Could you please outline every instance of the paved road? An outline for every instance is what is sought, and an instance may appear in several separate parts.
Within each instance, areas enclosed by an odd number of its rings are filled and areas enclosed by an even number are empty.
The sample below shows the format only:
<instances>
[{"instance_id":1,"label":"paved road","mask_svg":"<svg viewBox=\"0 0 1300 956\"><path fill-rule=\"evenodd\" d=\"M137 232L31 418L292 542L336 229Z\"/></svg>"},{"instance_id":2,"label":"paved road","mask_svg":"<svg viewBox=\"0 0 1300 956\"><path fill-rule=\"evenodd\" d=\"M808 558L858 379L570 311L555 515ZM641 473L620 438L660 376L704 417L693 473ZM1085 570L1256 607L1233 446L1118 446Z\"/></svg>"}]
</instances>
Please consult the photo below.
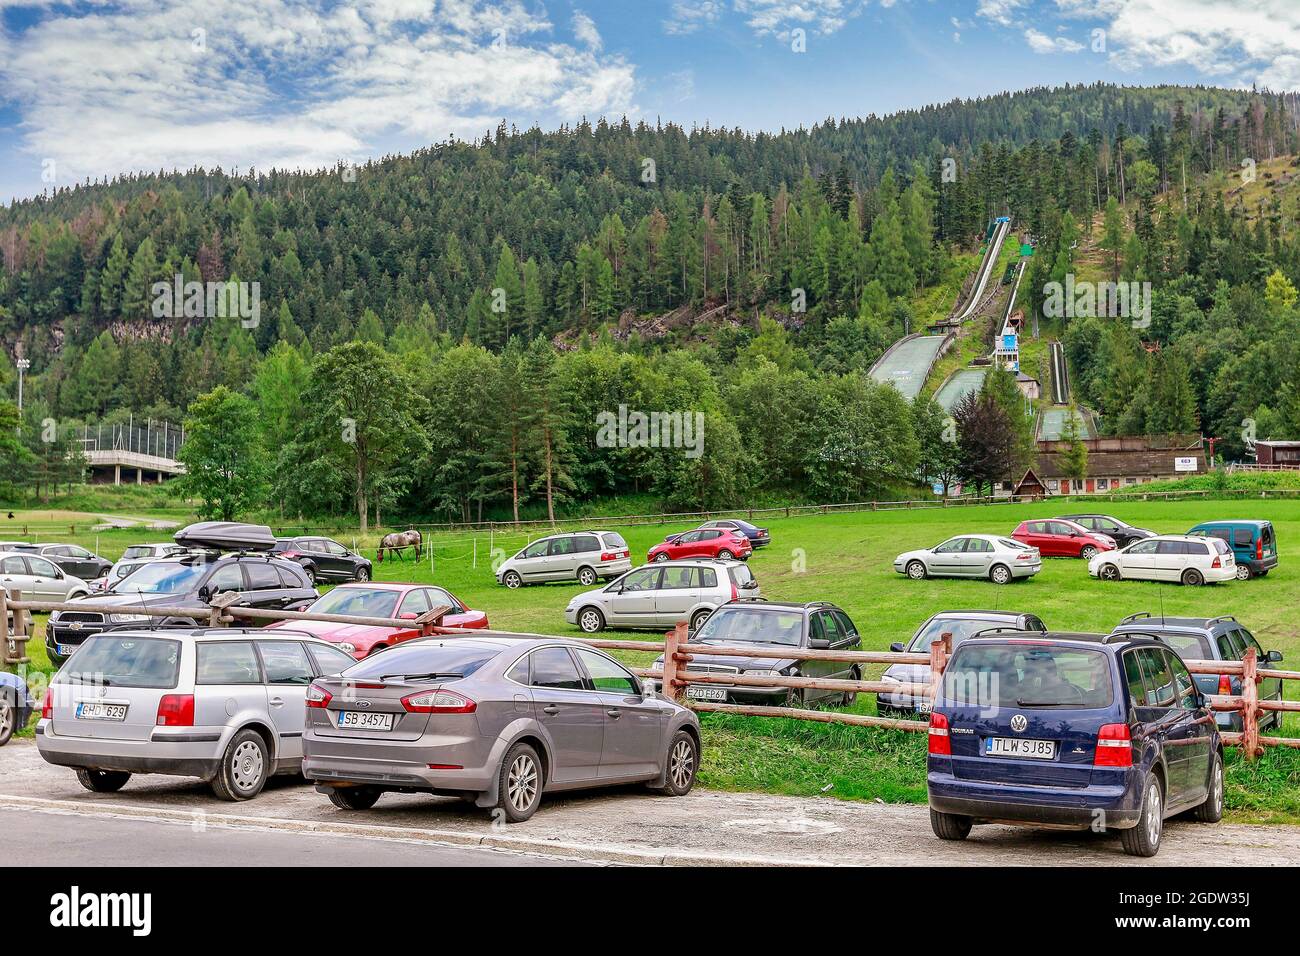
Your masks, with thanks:
<instances>
[{"instance_id":1,"label":"paved road","mask_svg":"<svg viewBox=\"0 0 1300 956\"><path fill-rule=\"evenodd\" d=\"M95 812L95 808L43 809L26 808L0 809L0 834L22 835L23 845L36 849L35 863L51 866L101 866L110 861L114 867L183 866L315 866L323 859L340 859L344 853L350 864L365 866L510 866L575 865L575 861L505 851L440 845L422 840L389 839L329 833L323 834L216 825L200 817L190 821L120 817Z\"/></svg>"}]
</instances>

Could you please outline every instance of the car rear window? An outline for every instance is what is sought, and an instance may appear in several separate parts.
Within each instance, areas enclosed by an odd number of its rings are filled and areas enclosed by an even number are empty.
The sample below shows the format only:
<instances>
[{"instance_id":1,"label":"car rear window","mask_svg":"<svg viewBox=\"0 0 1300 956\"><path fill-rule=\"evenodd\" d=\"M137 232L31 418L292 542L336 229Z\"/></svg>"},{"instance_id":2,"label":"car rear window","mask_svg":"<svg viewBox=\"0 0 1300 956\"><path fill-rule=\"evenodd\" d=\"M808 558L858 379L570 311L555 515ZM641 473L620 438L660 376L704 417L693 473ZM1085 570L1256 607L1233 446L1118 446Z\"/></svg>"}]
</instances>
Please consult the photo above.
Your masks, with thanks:
<instances>
[{"instance_id":1,"label":"car rear window","mask_svg":"<svg viewBox=\"0 0 1300 956\"><path fill-rule=\"evenodd\" d=\"M368 658L345 671L342 676L348 679L381 677L387 675L409 676L429 673L470 675L497 656L499 649L449 644L415 644L407 643L378 656Z\"/></svg>"},{"instance_id":2,"label":"car rear window","mask_svg":"<svg viewBox=\"0 0 1300 956\"><path fill-rule=\"evenodd\" d=\"M755 580L755 577L748 565L740 564L730 569L731 576L737 587L741 587Z\"/></svg>"},{"instance_id":3,"label":"car rear window","mask_svg":"<svg viewBox=\"0 0 1300 956\"><path fill-rule=\"evenodd\" d=\"M1113 699L1110 661L1103 651L1047 644L1008 643L987 645L964 645L957 651L945 672L944 697L954 703L1027 709L1038 708L1092 709L1109 706Z\"/></svg>"},{"instance_id":4,"label":"car rear window","mask_svg":"<svg viewBox=\"0 0 1300 956\"><path fill-rule=\"evenodd\" d=\"M605 547L616 550L628 548L626 541L620 534L612 532L606 532L601 535Z\"/></svg>"},{"instance_id":5,"label":"car rear window","mask_svg":"<svg viewBox=\"0 0 1300 956\"><path fill-rule=\"evenodd\" d=\"M1004 628L1008 630L1020 630L1014 621L1006 621L946 618L929 621L914 637L909 647L909 652L928 652L932 643L940 638L943 633L952 633L952 645L954 650L959 643L981 631L987 631L998 628Z\"/></svg>"},{"instance_id":6,"label":"car rear window","mask_svg":"<svg viewBox=\"0 0 1300 956\"><path fill-rule=\"evenodd\" d=\"M1266 547L1271 547L1273 544L1273 525L1265 523L1260 530L1262 543Z\"/></svg>"},{"instance_id":7,"label":"car rear window","mask_svg":"<svg viewBox=\"0 0 1300 956\"><path fill-rule=\"evenodd\" d=\"M148 637L99 635L87 639L60 672L57 679L61 683L66 680L75 683L100 683L112 687L173 689L177 685L179 673L180 643L174 640Z\"/></svg>"},{"instance_id":8,"label":"car rear window","mask_svg":"<svg viewBox=\"0 0 1300 956\"><path fill-rule=\"evenodd\" d=\"M1180 633L1161 633L1160 636L1164 643L1179 653L1181 657L1200 660L1207 659L1213 659L1214 655L1208 639L1205 635Z\"/></svg>"}]
</instances>

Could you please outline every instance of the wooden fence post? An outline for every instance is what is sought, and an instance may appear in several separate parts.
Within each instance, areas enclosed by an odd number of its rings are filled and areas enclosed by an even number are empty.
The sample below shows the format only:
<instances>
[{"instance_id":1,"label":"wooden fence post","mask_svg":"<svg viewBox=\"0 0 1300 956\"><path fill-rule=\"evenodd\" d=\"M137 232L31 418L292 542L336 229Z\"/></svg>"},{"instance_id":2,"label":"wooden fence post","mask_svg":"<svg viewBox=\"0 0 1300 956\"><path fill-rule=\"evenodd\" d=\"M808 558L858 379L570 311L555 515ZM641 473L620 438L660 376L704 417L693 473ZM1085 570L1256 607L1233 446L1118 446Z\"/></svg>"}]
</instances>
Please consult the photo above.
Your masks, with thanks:
<instances>
[{"instance_id":1,"label":"wooden fence post","mask_svg":"<svg viewBox=\"0 0 1300 956\"><path fill-rule=\"evenodd\" d=\"M687 642L687 633L688 623L683 621L676 624L673 630L666 634L663 668L663 691L666 696L674 700L680 700L684 692L684 682L678 677L679 663L677 659L679 645Z\"/></svg>"},{"instance_id":2,"label":"wooden fence post","mask_svg":"<svg viewBox=\"0 0 1300 956\"><path fill-rule=\"evenodd\" d=\"M225 609L237 602L240 598L239 592L229 591L217 594L209 602L210 611L209 618L209 627L221 627L233 622L233 618L225 615Z\"/></svg>"},{"instance_id":3,"label":"wooden fence post","mask_svg":"<svg viewBox=\"0 0 1300 956\"><path fill-rule=\"evenodd\" d=\"M8 657L8 663L18 664L28 662L26 651L26 644L29 638L29 614L25 609L12 608L13 620L13 628L12 633L8 634L5 644L5 652ZM22 602L22 590L14 590L8 600L15 602ZM6 611L10 610L7 600L6 605Z\"/></svg>"},{"instance_id":4,"label":"wooden fence post","mask_svg":"<svg viewBox=\"0 0 1300 956\"><path fill-rule=\"evenodd\" d=\"M932 708L939 695L941 684L948 661L951 655L952 639L952 632L943 632L938 639L932 642L930 646L930 677L929 698Z\"/></svg>"},{"instance_id":5,"label":"wooden fence post","mask_svg":"<svg viewBox=\"0 0 1300 956\"><path fill-rule=\"evenodd\" d=\"M1243 667L1242 686L1242 704L1243 722L1242 747L1247 759L1252 760L1264 752L1260 744L1258 698L1258 683L1260 679L1258 671L1257 651L1253 648L1248 648L1242 660Z\"/></svg>"}]
</instances>

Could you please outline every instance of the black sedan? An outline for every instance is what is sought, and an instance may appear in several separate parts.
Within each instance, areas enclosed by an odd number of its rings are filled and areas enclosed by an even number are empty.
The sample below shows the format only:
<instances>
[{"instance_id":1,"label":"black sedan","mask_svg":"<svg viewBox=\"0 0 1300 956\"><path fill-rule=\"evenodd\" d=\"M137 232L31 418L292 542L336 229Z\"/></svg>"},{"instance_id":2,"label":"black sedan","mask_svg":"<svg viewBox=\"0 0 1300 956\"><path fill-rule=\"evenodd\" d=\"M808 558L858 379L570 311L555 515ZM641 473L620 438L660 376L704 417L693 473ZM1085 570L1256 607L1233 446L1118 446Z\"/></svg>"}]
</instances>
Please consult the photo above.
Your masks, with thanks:
<instances>
[{"instance_id":1,"label":"black sedan","mask_svg":"<svg viewBox=\"0 0 1300 956\"><path fill-rule=\"evenodd\" d=\"M367 582L373 578L373 569L371 561L331 539L318 536L300 536L292 538L277 538L273 551L280 556L298 562L314 580L352 582Z\"/></svg>"},{"instance_id":2,"label":"black sedan","mask_svg":"<svg viewBox=\"0 0 1300 956\"><path fill-rule=\"evenodd\" d=\"M1136 541L1155 536L1156 532L1130 525L1112 516L1099 514L1077 514L1060 516L1061 518L1072 521L1091 531L1103 533L1114 539L1118 548L1124 548Z\"/></svg>"},{"instance_id":3,"label":"black sedan","mask_svg":"<svg viewBox=\"0 0 1300 956\"><path fill-rule=\"evenodd\" d=\"M859 667L847 662L805 659L799 652L805 649L860 650L860 639L855 626L843 610L827 602L791 603L742 601L723 605L713 612L691 638L691 643L770 650L789 648L789 657L779 658L736 656L699 656L686 667L686 679L691 673L734 674L753 677L805 677L850 680L861 680ZM687 698L700 701L799 706L815 701L852 704L856 693L805 688L761 687L708 683L687 686ZM662 656L655 664L662 668Z\"/></svg>"},{"instance_id":4,"label":"black sedan","mask_svg":"<svg viewBox=\"0 0 1300 956\"><path fill-rule=\"evenodd\" d=\"M747 521L739 519L719 519L706 522L696 530L711 529L731 530L747 538L754 549L766 546L772 542L768 529L758 527Z\"/></svg>"}]
</instances>

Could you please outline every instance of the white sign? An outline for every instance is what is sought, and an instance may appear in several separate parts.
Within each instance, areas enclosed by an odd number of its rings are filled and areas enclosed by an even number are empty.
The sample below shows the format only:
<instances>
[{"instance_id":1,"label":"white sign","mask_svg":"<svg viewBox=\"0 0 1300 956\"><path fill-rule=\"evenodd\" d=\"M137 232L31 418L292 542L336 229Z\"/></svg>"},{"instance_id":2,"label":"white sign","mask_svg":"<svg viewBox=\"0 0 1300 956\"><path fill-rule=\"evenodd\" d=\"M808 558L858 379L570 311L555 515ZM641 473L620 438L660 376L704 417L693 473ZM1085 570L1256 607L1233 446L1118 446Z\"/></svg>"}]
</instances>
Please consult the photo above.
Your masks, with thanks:
<instances>
[{"instance_id":1,"label":"white sign","mask_svg":"<svg viewBox=\"0 0 1300 956\"><path fill-rule=\"evenodd\" d=\"M1174 461L1175 472L1197 472L1197 457L1176 457Z\"/></svg>"}]
</instances>

